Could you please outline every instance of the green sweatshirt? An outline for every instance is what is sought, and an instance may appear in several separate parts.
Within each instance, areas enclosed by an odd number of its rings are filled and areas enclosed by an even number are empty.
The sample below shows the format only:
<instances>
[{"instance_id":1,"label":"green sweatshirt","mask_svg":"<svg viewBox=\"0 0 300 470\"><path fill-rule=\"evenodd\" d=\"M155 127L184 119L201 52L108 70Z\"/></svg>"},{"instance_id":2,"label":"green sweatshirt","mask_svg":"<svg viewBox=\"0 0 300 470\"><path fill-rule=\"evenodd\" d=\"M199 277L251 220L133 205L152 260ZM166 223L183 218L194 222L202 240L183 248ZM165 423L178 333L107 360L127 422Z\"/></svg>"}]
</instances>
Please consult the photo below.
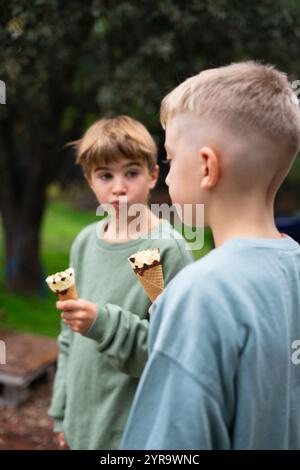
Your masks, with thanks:
<instances>
[{"instance_id":1,"label":"green sweatshirt","mask_svg":"<svg viewBox=\"0 0 300 470\"><path fill-rule=\"evenodd\" d=\"M147 345L149 321L148 310L151 303L132 270L127 258L137 251L155 247L160 249L165 285L185 266L193 260L192 256L183 238L179 238L169 223L165 220L151 232L151 236L146 239L141 238L123 243L111 244L102 239L104 221L88 225L74 241L71 251L70 265L75 269L77 290L81 298L94 302L98 305L96 318L85 336L75 333L64 325L58 339L60 351L52 401L49 415L55 418L54 432L62 431L71 449L117 449L123 432L140 376L147 360Z\"/></svg>"}]
</instances>

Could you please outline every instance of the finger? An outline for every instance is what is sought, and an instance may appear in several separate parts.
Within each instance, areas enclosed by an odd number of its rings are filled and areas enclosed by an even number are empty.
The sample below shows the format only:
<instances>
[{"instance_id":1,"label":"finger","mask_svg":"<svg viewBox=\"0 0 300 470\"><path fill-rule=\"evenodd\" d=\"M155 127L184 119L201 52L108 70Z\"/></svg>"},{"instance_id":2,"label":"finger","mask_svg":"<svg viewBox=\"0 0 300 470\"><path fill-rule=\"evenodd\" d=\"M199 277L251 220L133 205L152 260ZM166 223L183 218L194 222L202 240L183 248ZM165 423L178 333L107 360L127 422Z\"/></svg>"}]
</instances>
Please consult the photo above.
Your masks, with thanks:
<instances>
[{"instance_id":1,"label":"finger","mask_svg":"<svg viewBox=\"0 0 300 470\"><path fill-rule=\"evenodd\" d=\"M63 319L63 321L66 326L70 326L70 322L65 319Z\"/></svg>"},{"instance_id":2,"label":"finger","mask_svg":"<svg viewBox=\"0 0 300 470\"><path fill-rule=\"evenodd\" d=\"M78 310L82 308L82 303L84 303L80 300L74 300L70 299L70 300L61 301L57 301L56 304L56 308L59 310L65 310L63 311L70 310Z\"/></svg>"},{"instance_id":3,"label":"finger","mask_svg":"<svg viewBox=\"0 0 300 470\"><path fill-rule=\"evenodd\" d=\"M59 442L59 445L61 449L66 449L67 446L65 441L63 437Z\"/></svg>"},{"instance_id":4,"label":"finger","mask_svg":"<svg viewBox=\"0 0 300 470\"><path fill-rule=\"evenodd\" d=\"M61 318L65 319L69 321L78 320L84 320L86 317L86 312L81 310L75 311L63 311L61 314Z\"/></svg>"},{"instance_id":5,"label":"finger","mask_svg":"<svg viewBox=\"0 0 300 470\"><path fill-rule=\"evenodd\" d=\"M60 448L64 448L65 442L64 436L63 433L57 433L55 437L56 441Z\"/></svg>"},{"instance_id":6,"label":"finger","mask_svg":"<svg viewBox=\"0 0 300 470\"><path fill-rule=\"evenodd\" d=\"M82 322L76 320L70 321L68 321L64 320L64 323L70 328L74 331L79 332L82 330Z\"/></svg>"},{"instance_id":7,"label":"finger","mask_svg":"<svg viewBox=\"0 0 300 470\"><path fill-rule=\"evenodd\" d=\"M70 326L70 327L74 332L78 332L80 333L82 329L81 327L82 326L77 323L72 323Z\"/></svg>"},{"instance_id":8,"label":"finger","mask_svg":"<svg viewBox=\"0 0 300 470\"><path fill-rule=\"evenodd\" d=\"M75 326L73 325L77 324L77 320L71 319L63 319L64 323L69 326Z\"/></svg>"},{"instance_id":9,"label":"finger","mask_svg":"<svg viewBox=\"0 0 300 470\"><path fill-rule=\"evenodd\" d=\"M67 321L71 321L77 319L78 317L78 312L77 310L75 311L63 311L61 314L61 318L67 320Z\"/></svg>"}]
</instances>

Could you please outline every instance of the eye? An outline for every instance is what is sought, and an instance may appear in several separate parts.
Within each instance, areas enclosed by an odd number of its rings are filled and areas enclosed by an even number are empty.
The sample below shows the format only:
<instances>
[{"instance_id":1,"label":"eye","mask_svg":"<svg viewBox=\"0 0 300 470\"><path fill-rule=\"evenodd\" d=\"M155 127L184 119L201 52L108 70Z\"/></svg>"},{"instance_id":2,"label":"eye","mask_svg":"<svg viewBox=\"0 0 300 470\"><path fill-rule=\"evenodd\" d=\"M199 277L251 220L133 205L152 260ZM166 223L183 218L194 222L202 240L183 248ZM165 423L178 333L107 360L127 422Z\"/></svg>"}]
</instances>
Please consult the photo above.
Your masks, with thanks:
<instances>
[{"instance_id":1,"label":"eye","mask_svg":"<svg viewBox=\"0 0 300 470\"><path fill-rule=\"evenodd\" d=\"M128 171L126 174L127 177L132 178L133 178L139 175L139 172L135 170L130 170L132 171Z\"/></svg>"},{"instance_id":2,"label":"eye","mask_svg":"<svg viewBox=\"0 0 300 470\"><path fill-rule=\"evenodd\" d=\"M112 175L109 173L101 173L103 174L99 174L98 178L104 181L106 181L112 178Z\"/></svg>"},{"instance_id":3,"label":"eye","mask_svg":"<svg viewBox=\"0 0 300 470\"><path fill-rule=\"evenodd\" d=\"M162 163L165 165L170 166L171 162L171 160L165 159L166 160L162 160Z\"/></svg>"}]
</instances>

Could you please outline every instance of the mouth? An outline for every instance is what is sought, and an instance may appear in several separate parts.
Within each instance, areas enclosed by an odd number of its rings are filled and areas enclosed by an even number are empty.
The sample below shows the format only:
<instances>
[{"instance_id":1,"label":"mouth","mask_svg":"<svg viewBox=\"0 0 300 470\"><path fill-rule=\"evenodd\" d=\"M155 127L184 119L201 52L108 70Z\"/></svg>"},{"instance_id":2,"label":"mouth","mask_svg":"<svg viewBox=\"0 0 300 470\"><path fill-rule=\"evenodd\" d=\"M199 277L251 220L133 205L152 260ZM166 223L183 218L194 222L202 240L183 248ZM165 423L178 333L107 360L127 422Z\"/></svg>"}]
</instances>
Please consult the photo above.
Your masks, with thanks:
<instances>
[{"instance_id":1,"label":"mouth","mask_svg":"<svg viewBox=\"0 0 300 470\"><path fill-rule=\"evenodd\" d=\"M126 195L124 198L124 196L120 196L119 198L112 201L111 204L112 205L115 207L118 207L122 205L123 206L127 204L128 202Z\"/></svg>"},{"instance_id":2,"label":"mouth","mask_svg":"<svg viewBox=\"0 0 300 470\"><path fill-rule=\"evenodd\" d=\"M119 211L120 207L120 205L119 201L113 201L109 203L111 204L109 205L113 208L115 209L113 210Z\"/></svg>"},{"instance_id":3,"label":"mouth","mask_svg":"<svg viewBox=\"0 0 300 470\"><path fill-rule=\"evenodd\" d=\"M116 209L120 209L122 207L126 207L127 200L126 202L121 200L116 200L109 203Z\"/></svg>"}]
</instances>

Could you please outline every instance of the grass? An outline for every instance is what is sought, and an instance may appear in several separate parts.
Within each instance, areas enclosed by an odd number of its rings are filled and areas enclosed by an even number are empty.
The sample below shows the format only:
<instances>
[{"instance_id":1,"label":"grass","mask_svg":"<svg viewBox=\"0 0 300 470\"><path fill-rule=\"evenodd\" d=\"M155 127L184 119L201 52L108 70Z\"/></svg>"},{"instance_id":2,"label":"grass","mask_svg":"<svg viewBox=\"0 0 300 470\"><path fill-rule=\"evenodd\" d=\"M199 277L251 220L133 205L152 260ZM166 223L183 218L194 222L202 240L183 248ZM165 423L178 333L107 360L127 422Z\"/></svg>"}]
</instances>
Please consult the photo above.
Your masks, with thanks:
<instances>
[{"instance_id":1,"label":"grass","mask_svg":"<svg viewBox=\"0 0 300 470\"><path fill-rule=\"evenodd\" d=\"M69 265L69 252L73 239L84 226L96 220L94 212L87 212L74 209L70 204L63 202L54 202L49 204L45 216L42 231L42 244L41 251L45 273L55 272ZM18 295L5 293L3 287L3 272L1 272L0 283L0 327L50 336L57 336L60 328L60 319L58 311L55 308L55 297L46 288L43 296L34 298L23 297ZM0 233L0 261L3 266L3 250Z\"/></svg>"},{"instance_id":2,"label":"grass","mask_svg":"<svg viewBox=\"0 0 300 470\"><path fill-rule=\"evenodd\" d=\"M89 212L76 209L68 202L60 202L56 201L49 204L46 212L42 229L42 243L41 252L43 260L45 273L51 273L63 269L69 265L69 252L72 242L81 229L91 222L99 220L96 216L94 212ZM57 336L60 328L60 318L55 306L55 298L47 288L42 297L30 298L5 293L3 286L3 269L0 275L0 327L14 329L19 331L28 332L50 336ZM212 247L212 240L210 232L206 230L205 235L205 243L203 248L194 251L195 258L197 259L207 253ZM3 247L1 229L0 225L0 262L3 267Z\"/></svg>"}]
</instances>

